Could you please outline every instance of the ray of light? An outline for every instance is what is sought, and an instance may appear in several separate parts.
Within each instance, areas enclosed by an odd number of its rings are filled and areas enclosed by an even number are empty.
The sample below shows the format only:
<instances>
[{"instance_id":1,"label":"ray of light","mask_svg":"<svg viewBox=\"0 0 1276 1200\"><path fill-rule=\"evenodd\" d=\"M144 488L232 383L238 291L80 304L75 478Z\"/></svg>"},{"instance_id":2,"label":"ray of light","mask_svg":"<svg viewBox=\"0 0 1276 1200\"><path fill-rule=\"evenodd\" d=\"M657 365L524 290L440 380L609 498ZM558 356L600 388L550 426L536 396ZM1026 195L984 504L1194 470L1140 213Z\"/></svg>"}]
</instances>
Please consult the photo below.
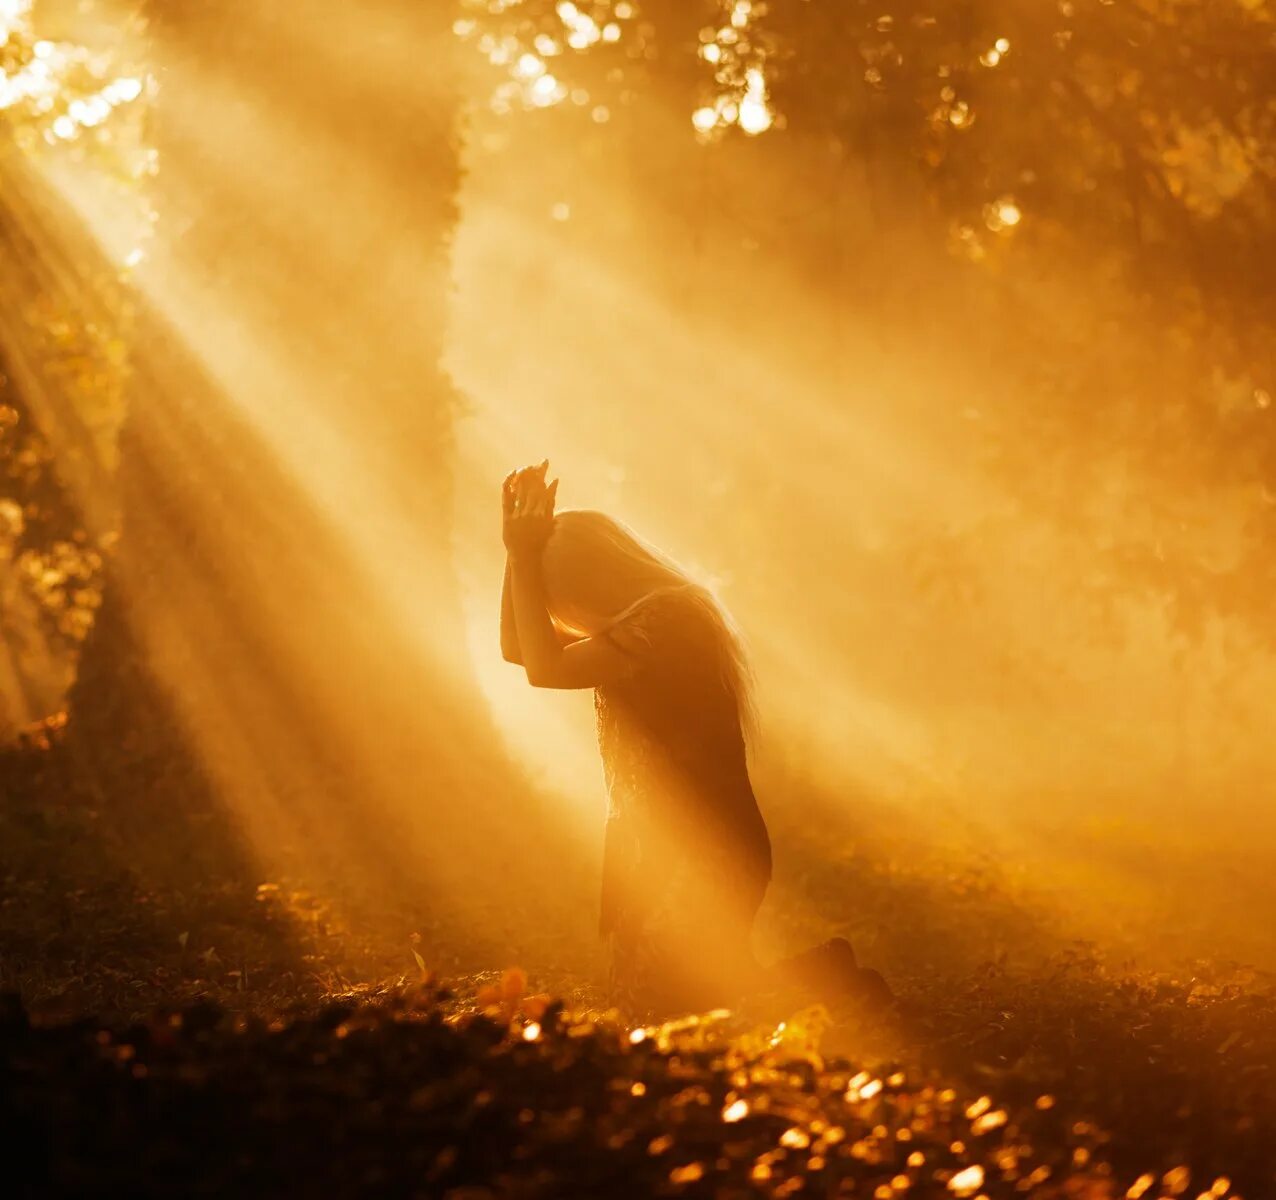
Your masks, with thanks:
<instances>
[{"instance_id":1,"label":"ray of light","mask_svg":"<svg viewBox=\"0 0 1276 1200\"><path fill-rule=\"evenodd\" d=\"M434 379L436 335L414 337L413 322L435 320L445 262L412 220L415 202L377 156L327 127L320 104L311 116L317 137L299 139L293 122L299 92L327 93L334 80L321 69L255 98L243 122L231 119L237 84L220 75L192 72L203 94L171 97L167 194L177 202L131 273L145 331L133 368L129 487L136 495L131 533L173 564L162 589L121 576L133 624L265 871L286 851L297 859L360 859L366 873L388 855L379 885L389 892L406 871L498 931L511 919L475 887L466 862L447 862L448 848L484 835L484 813L496 814L499 748L465 740L484 727L479 712L454 711L449 698L469 696L468 663L456 637L444 513L421 511L420 496L446 494L446 486L420 483L449 466L443 458L425 461L414 412L450 398L415 394L403 381ZM24 223L32 263L73 262L79 244L110 264L130 257L137 233L105 199L102 181L73 161L31 160L34 207L58 218ZM360 86L371 86L381 28L363 21L365 54L353 57ZM395 80L382 78L374 99L390 108L403 102ZM360 804L343 813L322 801L336 781L338 794L361 796ZM83 502L115 501L109 481L85 487ZM223 122L200 120L199 105L223 106ZM218 168L231 161L254 168L232 178ZM242 214L229 229L216 218L228 211ZM515 886L520 872L507 862L505 885ZM62 290L78 296L74 271Z\"/></svg>"}]
</instances>

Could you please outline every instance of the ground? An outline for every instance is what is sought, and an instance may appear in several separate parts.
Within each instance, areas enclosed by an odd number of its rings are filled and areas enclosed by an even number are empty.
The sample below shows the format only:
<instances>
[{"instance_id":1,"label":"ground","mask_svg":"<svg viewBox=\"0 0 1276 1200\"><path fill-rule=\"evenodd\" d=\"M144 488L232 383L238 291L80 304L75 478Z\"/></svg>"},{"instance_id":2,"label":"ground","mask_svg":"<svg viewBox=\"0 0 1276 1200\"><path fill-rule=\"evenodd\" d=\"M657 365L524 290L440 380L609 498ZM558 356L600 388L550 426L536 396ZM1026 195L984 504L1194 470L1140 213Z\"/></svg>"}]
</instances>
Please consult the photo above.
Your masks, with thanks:
<instances>
[{"instance_id":1,"label":"ground","mask_svg":"<svg viewBox=\"0 0 1276 1200\"><path fill-rule=\"evenodd\" d=\"M1195 963L1174 974L1106 960L1090 945L1060 945L1041 931L1030 908L986 875L903 872L878 850L842 856L837 870L875 936L872 955L899 992L899 1010L879 1016L844 1009L822 1017L767 1003L680 1029L633 1031L633 1020L605 1009L586 961L559 955L550 934L525 946L528 979L445 923L397 913L381 930L293 881L254 879L207 814L183 814L156 833L154 820L106 820L100 798L68 790L35 748L4 759L0 842L7 848L0 908L1 1074L5 1122L24 1131L15 1164L31 1195L157 1194L416 1194L432 1196L753 1195L1221 1196L1276 1197L1276 992L1269 977L1234 964Z\"/></svg>"}]
</instances>

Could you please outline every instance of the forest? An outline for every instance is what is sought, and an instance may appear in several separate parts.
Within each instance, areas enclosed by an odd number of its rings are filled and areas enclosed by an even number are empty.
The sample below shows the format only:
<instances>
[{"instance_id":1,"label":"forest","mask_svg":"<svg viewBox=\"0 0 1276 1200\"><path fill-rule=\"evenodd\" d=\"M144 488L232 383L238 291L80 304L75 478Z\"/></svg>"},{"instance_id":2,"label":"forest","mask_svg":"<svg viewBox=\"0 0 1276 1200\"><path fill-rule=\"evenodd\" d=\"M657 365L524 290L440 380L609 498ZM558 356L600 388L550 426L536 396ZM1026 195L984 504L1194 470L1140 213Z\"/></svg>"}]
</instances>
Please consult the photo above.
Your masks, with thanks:
<instances>
[{"instance_id":1,"label":"forest","mask_svg":"<svg viewBox=\"0 0 1276 1200\"><path fill-rule=\"evenodd\" d=\"M261 0L0 0L0 1115L18 1135L8 1184L15 1196L867 1197L1276 1199L1276 614L1276 2L1265 0ZM888 1007L765 991L707 1011L633 1011L611 993L598 913L612 770L601 768L590 689L547 690L502 655L502 478L548 457L562 506L612 514L665 550L731 611L756 679L748 772L771 838L773 873L752 936L764 964L841 936L893 991Z\"/></svg>"}]
</instances>

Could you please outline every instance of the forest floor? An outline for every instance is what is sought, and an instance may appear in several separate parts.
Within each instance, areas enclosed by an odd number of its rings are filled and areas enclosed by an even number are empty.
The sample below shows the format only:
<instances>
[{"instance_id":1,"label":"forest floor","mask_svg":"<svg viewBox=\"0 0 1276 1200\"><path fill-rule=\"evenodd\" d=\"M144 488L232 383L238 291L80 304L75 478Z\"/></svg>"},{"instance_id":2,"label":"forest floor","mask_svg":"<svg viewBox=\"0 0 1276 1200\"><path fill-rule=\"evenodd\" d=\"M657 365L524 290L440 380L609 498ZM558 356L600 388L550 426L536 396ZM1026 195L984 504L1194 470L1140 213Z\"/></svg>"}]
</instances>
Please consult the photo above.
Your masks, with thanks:
<instances>
[{"instance_id":1,"label":"forest floor","mask_svg":"<svg viewBox=\"0 0 1276 1200\"><path fill-rule=\"evenodd\" d=\"M5 849L0 901L0 1120L23 1135L11 1172L20 1196L163 1195L404 1195L480 1197L840 1195L893 1196L1276 1197L1276 988L1266 975L1229 963L1195 963L1173 973L1106 961L1089 945L1060 943L1039 928L1029 905L988 874L899 869L878 848L839 859L837 887L852 889L859 921L874 930L873 960L897 988L900 1010L883 1016L752 1011L638 1032L604 1007L585 958L562 955L551 937L526 942L522 973L439 922L415 930L410 912L379 927L293 883L253 879L190 814L151 835L144 821L116 829L94 797L68 795L40 777L29 754L0 761L0 843ZM813 860L804 887L832 888ZM173 864L166 874L146 869L164 855ZM194 830L185 845L173 842L178 825Z\"/></svg>"}]
</instances>

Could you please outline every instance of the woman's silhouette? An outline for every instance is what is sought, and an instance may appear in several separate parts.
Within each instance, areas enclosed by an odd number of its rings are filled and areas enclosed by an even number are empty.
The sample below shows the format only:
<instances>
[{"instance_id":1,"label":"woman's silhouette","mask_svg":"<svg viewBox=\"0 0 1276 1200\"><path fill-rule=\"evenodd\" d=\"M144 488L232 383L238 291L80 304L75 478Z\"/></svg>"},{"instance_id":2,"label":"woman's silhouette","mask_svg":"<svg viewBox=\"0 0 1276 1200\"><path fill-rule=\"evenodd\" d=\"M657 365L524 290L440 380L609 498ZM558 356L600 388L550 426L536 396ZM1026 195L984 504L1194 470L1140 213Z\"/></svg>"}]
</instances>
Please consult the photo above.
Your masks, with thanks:
<instances>
[{"instance_id":1,"label":"woman's silhouette","mask_svg":"<svg viewBox=\"0 0 1276 1200\"><path fill-rule=\"evenodd\" d=\"M747 770L745 738L750 711L748 671L739 638L726 613L709 592L623 525L596 511L554 511L557 483L546 484L548 462L511 473L502 486L503 534L507 555L501 618L502 651L506 660L521 664L534 687L594 689L598 736L608 790L600 930L610 941L614 998L632 1010L675 1010L723 1003L762 985L763 976L750 951L750 929L771 877L771 846ZM849 944L840 939L793 961L789 973L817 986L834 982L853 990L858 973Z\"/></svg>"}]
</instances>

